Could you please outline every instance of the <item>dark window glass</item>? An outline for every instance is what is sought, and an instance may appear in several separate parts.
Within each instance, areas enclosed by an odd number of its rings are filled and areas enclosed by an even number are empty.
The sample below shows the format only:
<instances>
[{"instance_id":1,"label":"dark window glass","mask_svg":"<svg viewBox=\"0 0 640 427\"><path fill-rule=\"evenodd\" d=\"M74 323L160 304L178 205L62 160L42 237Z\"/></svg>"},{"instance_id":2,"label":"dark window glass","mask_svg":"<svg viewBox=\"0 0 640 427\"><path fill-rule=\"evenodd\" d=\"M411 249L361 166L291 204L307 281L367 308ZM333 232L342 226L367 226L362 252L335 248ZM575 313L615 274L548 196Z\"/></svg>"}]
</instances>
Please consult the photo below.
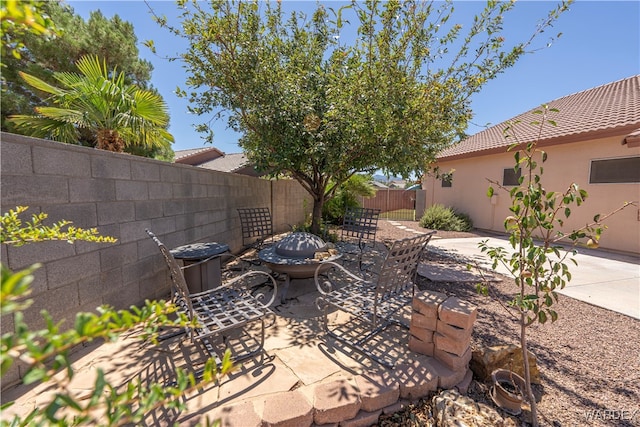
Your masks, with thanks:
<instances>
[{"instance_id":1,"label":"dark window glass","mask_svg":"<svg viewBox=\"0 0 640 427\"><path fill-rule=\"evenodd\" d=\"M452 179L450 178L442 178L441 182L441 186L447 188L452 187Z\"/></svg>"},{"instance_id":2,"label":"dark window glass","mask_svg":"<svg viewBox=\"0 0 640 427\"><path fill-rule=\"evenodd\" d=\"M591 160L590 183L636 183L640 182L640 157L623 158L600 160Z\"/></svg>"},{"instance_id":3,"label":"dark window glass","mask_svg":"<svg viewBox=\"0 0 640 427\"><path fill-rule=\"evenodd\" d=\"M501 183L505 186L515 186L519 185L519 181L518 181L521 175L521 170L519 169L518 168L517 172L512 168L508 168L503 170L503 183Z\"/></svg>"}]
</instances>

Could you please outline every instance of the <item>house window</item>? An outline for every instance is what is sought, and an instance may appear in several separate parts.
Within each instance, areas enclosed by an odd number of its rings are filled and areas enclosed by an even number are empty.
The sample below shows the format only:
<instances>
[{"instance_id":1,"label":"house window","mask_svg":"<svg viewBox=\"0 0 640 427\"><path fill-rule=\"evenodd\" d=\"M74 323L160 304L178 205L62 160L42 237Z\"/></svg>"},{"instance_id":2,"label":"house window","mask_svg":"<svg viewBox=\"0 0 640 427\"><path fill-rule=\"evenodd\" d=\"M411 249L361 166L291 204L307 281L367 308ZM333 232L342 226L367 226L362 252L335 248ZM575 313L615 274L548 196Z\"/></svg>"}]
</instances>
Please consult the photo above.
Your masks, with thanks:
<instances>
[{"instance_id":1,"label":"house window","mask_svg":"<svg viewBox=\"0 0 640 427\"><path fill-rule=\"evenodd\" d=\"M519 185L519 179L521 176L521 171L518 167L517 171L512 168L507 168L503 170L503 180L502 184L505 186L515 186Z\"/></svg>"},{"instance_id":2,"label":"house window","mask_svg":"<svg viewBox=\"0 0 640 427\"><path fill-rule=\"evenodd\" d=\"M441 180L441 186L444 188L448 188L452 187L452 178L450 177L443 177Z\"/></svg>"},{"instance_id":3,"label":"house window","mask_svg":"<svg viewBox=\"0 0 640 427\"><path fill-rule=\"evenodd\" d=\"M598 160L591 160L591 166L589 183L636 183L640 182L640 156L636 157L632 157Z\"/></svg>"}]
</instances>

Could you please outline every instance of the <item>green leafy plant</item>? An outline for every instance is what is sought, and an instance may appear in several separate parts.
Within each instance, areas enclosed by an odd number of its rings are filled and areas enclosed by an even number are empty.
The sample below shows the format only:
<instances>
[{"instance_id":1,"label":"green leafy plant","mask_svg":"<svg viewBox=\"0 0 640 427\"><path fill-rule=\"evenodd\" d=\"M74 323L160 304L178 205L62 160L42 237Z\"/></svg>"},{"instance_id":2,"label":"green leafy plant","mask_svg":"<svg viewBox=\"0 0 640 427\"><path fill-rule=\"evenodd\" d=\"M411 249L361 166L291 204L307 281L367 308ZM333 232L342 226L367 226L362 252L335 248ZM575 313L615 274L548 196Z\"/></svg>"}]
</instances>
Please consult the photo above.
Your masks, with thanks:
<instances>
[{"instance_id":1,"label":"green leafy plant","mask_svg":"<svg viewBox=\"0 0 640 427\"><path fill-rule=\"evenodd\" d=\"M23 223L19 216L29 208L24 206L19 206L2 215L1 221L0 238L1 243L9 244L15 246L21 246L27 243L32 243L50 240L65 240L70 243L80 240L91 242L96 242L115 243L116 239L106 236L100 236L96 228L86 229L77 228L71 225L71 221L62 220L49 227L42 222L49 216L45 213L32 214L32 221Z\"/></svg>"},{"instance_id":2,"label":"green leafy plant","mask_svg":"<svg viewBox=\"0 0 640 427\"><path fill-rule=\"evenodd\" d=\"M14 416L12 420L2 419L0 425L102 425L109 426L141 424L148 413L160 407L184 409L182 396L225 375L235 368L229 350L225 353L221 365L217 366L213 358L206 361L201 378L181 369L176 369L176 380L171 384L154 383L144 384L141 379L135 379L122 386L112 385L101 369L96 369L96 375L89 397L80 399L69 386L75 374L69 353L78 345L98 340L115 341L124 332L136 327L140 330L140 339L155 341L160 327L195 327L183 314L177 314L175 305L164 301L146 301L144 306L117 311L108 306L99 307L96 313L78 313L72 326L65 331L46 311L42 312L47 327L34 331L25 323L22 311L33 303L27 299L34 272L40 265L35 264L29 268L15 273L0 264L1 280L0 315L14 317L14 331L1 336L0 355L0 371L3 377L18 358L26 367L22 382L29 384L46 382L55 387L55 392L49 401L35 408L26 417ZM33 215L31 222L22 222L18 216L28 209L20 206L1 216L0 229L0 243L17 246L49 240L104 242L116 242L114 238L99 236L96 229L85 230L71 226L71 221L61 221L49 227L41 222L48 217L43 213ZM14 403L10 402L0 408L4 411ZM60 371L65 375L56 375Z\"/></svg>"},{"instance_id":3,"label":"green leafy plant","mask_svg":"<svg viewBox=\"0 0 640 427\"><path fill-rule=\"evenodd\" d=\"M142 89L125 81L125 73L107 69L106 62L101 62L97 56L82 56L76 64L80 73L56 72L52 75L59 86L54 86L35 76L22 72L18 73L31 88L52 95L47 99L55 106L39 106L35 108L36 115L19 114L10 116L8 120L16 125L17 129L31 136L75 144L79 142L81 132L89 133L96 144L96 148L122 153L127 148L168 148L174 141L173 136L165 129L169 121L168 109L163 99L153 91Z\"/></svg>"},{"instance_id":4,"label":"green leafy plant","mask_svg":"<svg viewBox=\"0 0 640 427\"><path fill-rule=\"evenodd\" d=\"M359 207L358 197L371 197L375 195L375 189L371 183L372 179L371 175L366 175L358 174L352 176L346 181L339 185L337 189L334 197L326 202L323 207L323 219L333 224L341 224L343 220L344 214L348 207Z\"/></svg>"},{"instance_id":5,"label":"green leafy plant","mask_svg":"<svg viewBox=\"0 0 640 427\"><path fill-rule=\"evenodd\" d=\"M605 219L636 202L629 202L606 215L595 215L592 222L580 228L566 232L562 230L566 219L570 217L573 208L581 206L588 196L587 192L572 182L563 192L549 191L544 186L542 180L547 153L537 148L537 141L519 145L511 125L505 129L505 137L515 137L516 142L509 147L509 151L514 151L515 170L522 170L518 186L508 189L495 181L489 180L491 184L487 192L488 197L493 196L496 188L508 192L511 200L510 214L504 221L505 230L509 233L509 242L513 251L489 245L487 239L479 244L480 249L490 257L494 270L499 264L509 269L519 291L509 303L503 306L518 323L520 328L520 344L524 355L528 354L526 329L533 324L557 321L558 315L553 306L558 300L557 291L564 288L571 277L568 262L577 263L574 258L576 246L581 244L590 247L597 247L599 239L605 227L602 223ZM526 386L526 395L531 406L533 425L538 426L536 402L531 387L531 379L528 357L522 357ZM548 114L557 110L544 105L534 113L542 116L541 120L532 122L532 126L538 126L541 131L544 125L556 126L555 122L548 118ZM489 282L478 284L478 290L486 294L490 291Z\"/></svg>"},{"instance_id":6,"label":"green leafy plant","mask_svg":"<svg viewBox=\"0 0 640 427\"><path fill-rule=\"evenodd\" d=\"M446 207L441 204L435 204L426 209L418 224L424 228L435 230L454 231L468 231L472 229L473 223L471 219L467 214L459 212L450 207Z\"/></svg>"},{"instance_id":7,"label":"green leafy plant","mask_svg":"<svg viewBox=\"0 0 640 427\"><path fill-rule=\"evenodd\" d=\"M0 5L0 25L2 37L1 48L1 56L5 59L8 52L17 59L21 58L20 50L25 47L22 41L24 34L29 33L44 37L49 37L57 34L57 30L52 20L41 11L45 3L44 1L24 0L4 0Z\"/></svg>"}]
</instances>

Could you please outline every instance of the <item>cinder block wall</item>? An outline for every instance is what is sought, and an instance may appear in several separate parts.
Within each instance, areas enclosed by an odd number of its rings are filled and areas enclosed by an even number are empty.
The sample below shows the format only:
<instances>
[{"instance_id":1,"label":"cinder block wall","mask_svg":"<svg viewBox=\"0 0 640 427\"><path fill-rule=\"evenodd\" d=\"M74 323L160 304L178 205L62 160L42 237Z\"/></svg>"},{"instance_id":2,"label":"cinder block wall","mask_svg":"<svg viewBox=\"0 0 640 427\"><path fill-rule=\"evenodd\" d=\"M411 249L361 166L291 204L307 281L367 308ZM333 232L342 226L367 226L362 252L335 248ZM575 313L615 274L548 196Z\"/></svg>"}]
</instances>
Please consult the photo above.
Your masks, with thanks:
<instances>
[{"instance_id":1,"label":"cinder block wall","mask_svg":"<svg viewBox=\"0 0 640 427\"><path fill-rule=\"evenodd\" d=\"M19 205L29 206L27 213L47 212L50 221L69 220L81 228L97 227L101 234L115 237L119 240L115 244L47 242L16 247L1 245L1 262L14 271L38 262L43 265L36 271L30 296L35 302L24 313L25 321L34 327L43 325L39 310L47 309L57 321L64 319L70 327L76 312L91 311L103 303L122 308L141 303L146 299L166 297L169 287L167 271L157 247L143 230L150 228L169 248L198 241L215 241L227 243L235 253L241 249L241 231L237 208L266 206L271 209L275 226L281 232L304 220L305 206L310 206L308 193L295 181L272 181L199 168L10 134L0 133L2 214ZM13 319L2 318L1 325L2 334L13 329Z\"/></svg>"}]
</instances>

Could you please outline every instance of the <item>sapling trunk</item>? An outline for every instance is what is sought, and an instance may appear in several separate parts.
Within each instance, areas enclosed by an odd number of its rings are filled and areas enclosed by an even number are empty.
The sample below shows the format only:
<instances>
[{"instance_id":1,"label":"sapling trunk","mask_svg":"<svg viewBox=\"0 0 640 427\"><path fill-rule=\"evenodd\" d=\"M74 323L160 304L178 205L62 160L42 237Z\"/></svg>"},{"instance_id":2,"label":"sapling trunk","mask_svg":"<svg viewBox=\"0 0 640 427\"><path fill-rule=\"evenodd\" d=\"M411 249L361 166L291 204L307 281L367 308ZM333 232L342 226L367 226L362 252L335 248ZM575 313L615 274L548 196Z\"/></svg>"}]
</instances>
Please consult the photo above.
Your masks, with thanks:
<instances>
[{"instance_id":1,"label":"sapling trunk","mask_svg":"<svg viewBox=\"0 0 640 427\"><path fill-rule=\"evenodd\" d=\"M522 311L520 320L521 332L521 337L520 337L523 360L523 364L526 388L526 391L530 405L531 410L532 424L534 427L538 427L537 410L535 398L531 385L530 367L528 357L528 352L526 334L526 320L525 313Z\"/></svg>"}]
</instances>

